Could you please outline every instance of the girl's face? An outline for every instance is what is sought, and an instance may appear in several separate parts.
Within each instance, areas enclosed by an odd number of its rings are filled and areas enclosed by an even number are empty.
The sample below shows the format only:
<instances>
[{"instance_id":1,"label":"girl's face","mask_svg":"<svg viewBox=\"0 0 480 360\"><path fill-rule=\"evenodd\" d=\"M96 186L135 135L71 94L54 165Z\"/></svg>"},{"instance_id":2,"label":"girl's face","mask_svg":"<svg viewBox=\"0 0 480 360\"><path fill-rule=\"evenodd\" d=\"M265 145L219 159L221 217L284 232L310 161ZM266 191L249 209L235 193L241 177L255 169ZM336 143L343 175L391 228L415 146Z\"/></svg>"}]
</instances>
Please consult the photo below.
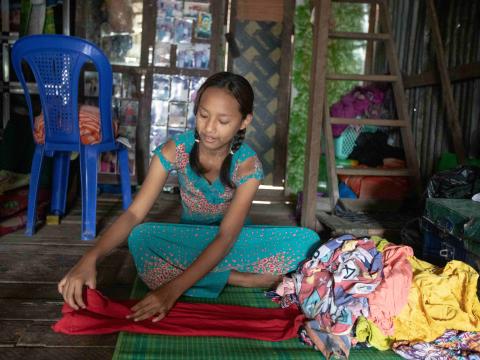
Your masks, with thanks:
<instances>
[{"instance_id":1,"label":"girl's face","mask_svg":"<svg viewBox=\"0 0 480 360\"><path fill-rule=\"evenodd\" d=\"M200 100L196 117L196 125L200 138L200 144L210 150L220 150L223 148L230 148L231 141L238 131L245 128L252 121L252 114L247 115L243 120L240 111L240 106L236 99L226 89L211 87L204 91Z\"/></svg>"}]
</instances>

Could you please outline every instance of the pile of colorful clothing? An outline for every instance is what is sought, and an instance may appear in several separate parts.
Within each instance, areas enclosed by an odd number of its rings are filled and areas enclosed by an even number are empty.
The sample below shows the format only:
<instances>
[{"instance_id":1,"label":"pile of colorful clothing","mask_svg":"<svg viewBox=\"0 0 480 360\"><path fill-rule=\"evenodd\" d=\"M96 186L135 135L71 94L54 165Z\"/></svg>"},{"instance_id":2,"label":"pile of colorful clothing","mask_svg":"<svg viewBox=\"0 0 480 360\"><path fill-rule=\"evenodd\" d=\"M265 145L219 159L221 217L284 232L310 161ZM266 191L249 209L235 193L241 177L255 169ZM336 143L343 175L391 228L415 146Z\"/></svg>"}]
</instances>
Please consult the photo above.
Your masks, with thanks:
<instances>
[{"instance_id":1,"label":"pile of colorful clothing","mask_svg":"<svg viewBox=\"0 0 480 360\"><path fill-rule=\"evenodd\" d=\"M352 346L372 346L380 350L392 349L406 359L480 359L480 303L476 291L478 272L463 262L451 261L443 269L415 258L411 247L393 244L379 237L357 238L349 234L329 240L322 246L290 276L286 276L276 290L266 294L283 307L288 307L294 304L300 307L307 319L301 328L299 335L302 342L322 352L327 359L334 358L347 359Z\"/></svg>"}]
</instances>

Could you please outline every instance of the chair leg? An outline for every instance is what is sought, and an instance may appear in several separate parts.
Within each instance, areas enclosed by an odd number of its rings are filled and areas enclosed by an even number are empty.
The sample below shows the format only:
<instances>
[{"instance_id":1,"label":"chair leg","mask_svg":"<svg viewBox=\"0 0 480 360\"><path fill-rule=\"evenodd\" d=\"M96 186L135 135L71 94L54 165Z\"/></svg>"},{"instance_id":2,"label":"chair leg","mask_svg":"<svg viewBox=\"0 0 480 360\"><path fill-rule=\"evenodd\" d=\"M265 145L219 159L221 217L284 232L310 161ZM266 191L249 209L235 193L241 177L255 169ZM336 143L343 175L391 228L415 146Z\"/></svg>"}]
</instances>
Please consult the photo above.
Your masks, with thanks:
<instances>
[{"instance_id":1,"label":"chair leg","mask_svg":"<svg viewBox=\"0 0 480 360\"><path fill-rule=\"evenodd\" d=\"M53 172L52 187L52 194L51 213L62 216L65 214L66 202L66 197L68 188L68 184L70 163L70 152L56 152L54 156Z\"/></svg>"},{"instance_id":2,"label":"chair leg","mask_svg":"<svg viewBox=\"0 0 480 360\"><path fill-rule=\"evenodd\" d=\"M80 168L81 182L82 204L82 234L81 236L82 240L94 240L96 233L96 214L97 192L97 166L98 154L96 150L89 146L80 145Z\"/></svg>"},{"instance_id":3,"label":"chair leg","mask_svg":"<svg viewBox=\"0 0 480 360\"><path fill-rule=\"evenodd\" d=\"M35 231L36 220L37 216L36 210L37 204L37 198L39 185L43 162L44 152L44 146L40 145L36 145L32 161L31 173L29 189L28 199L27 222L25 235L32 236Z\"/></svg>"},{"instance_id":4,"label":"chair leg","mask_svg":"<svg viewBox=\"0 0 480 360\"><path fill-rule=\"evenodd\" d=\"M131 202L131 189L129 169L128 156L128 150L125 148L121 148L118 152L119 167L121 183L122 193L122 199L123 209L126 210L130 206Z\"/></svg>"}]
</instances>

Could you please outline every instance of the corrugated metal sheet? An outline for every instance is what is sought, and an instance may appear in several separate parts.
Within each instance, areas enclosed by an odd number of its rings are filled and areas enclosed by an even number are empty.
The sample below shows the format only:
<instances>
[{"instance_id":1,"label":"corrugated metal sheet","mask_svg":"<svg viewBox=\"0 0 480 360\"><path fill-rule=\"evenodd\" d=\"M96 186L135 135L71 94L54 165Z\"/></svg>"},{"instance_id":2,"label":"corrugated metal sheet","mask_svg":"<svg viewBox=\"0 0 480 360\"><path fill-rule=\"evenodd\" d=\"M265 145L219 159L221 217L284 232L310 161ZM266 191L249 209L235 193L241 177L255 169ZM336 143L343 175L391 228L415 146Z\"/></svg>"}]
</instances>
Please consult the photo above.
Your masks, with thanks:
<instances>
[{"instance_id":1,"label":"corrugated metal sheet","mask_svg":"<svg viewBox=\"0 0 480 360\"><path fill-rule=\"evenodd\" d=\"M407 89L408 102L416 146L419 157L422 175L426 179L431 175L441 154L446 151L452 151L450 132L447 125L440 85ZM392 16L392 25L402 72L406 75L418 74L436 68L435 55L426 16L426 6L424 1L414 0L389 0L389 6ZM452 0L440 0L435 2L449 68L480 61L480 1ZM480 157L480 79L469 80L453 83L453 91L464 139L467 156Z\"/></svg>"}]
</instances>

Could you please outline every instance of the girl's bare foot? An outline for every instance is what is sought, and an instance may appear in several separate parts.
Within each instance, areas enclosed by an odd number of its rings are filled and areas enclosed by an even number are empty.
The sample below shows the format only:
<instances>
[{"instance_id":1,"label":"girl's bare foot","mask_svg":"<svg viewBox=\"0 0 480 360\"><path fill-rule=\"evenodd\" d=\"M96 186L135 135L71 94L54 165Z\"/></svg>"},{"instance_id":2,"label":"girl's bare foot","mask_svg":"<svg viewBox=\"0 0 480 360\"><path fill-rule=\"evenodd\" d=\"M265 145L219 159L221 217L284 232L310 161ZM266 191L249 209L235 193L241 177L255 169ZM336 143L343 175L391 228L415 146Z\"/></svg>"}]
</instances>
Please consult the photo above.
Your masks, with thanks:
<instances>
[{"instance_id":1,"label":"girl's bare foot","mask_svg":"<svg viewBox=\"0 0 480 360\"><path fill-rule=\"evenodd\" d=\"M232 269L228 280L228 284L236 286L245 287L268 288L274 287L280 283L283 275L263 274L249 273L239 272Z\"/></svg>"}]
</instances>

